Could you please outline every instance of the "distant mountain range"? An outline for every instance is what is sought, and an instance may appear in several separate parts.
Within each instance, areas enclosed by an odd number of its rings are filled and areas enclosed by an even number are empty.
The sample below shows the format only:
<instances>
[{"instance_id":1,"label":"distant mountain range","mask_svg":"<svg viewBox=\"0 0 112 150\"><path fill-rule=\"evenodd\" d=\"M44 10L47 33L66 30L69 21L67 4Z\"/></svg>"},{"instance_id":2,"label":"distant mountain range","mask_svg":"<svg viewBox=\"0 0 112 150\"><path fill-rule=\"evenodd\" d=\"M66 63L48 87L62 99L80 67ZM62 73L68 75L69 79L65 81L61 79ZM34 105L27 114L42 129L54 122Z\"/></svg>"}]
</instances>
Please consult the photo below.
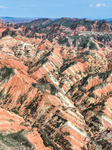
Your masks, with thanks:
<instances>
[{"instance_id":1,"label":"distant mountain range","mask_svg":"<svg viewBox=\"0 0 112 150\"><path fill-rule=\"evenodd\" d=\"M106 19L112 26L112 18L108 18L110 19Z\"/></svg>"},{"instance_id":2,"label":"distant mountain range","mask_svg":"<svg viewBox=\"0 0 112 150\"><path fill-rule=\"evenodd\" d=\"M28 17L30 18L24 17L0 17L0 21L1 20L7 23L20 23L29 22L37 18L32 18Z\"/></svg>"},{"instance_id":3,"label":"distant mountain range","mask_svg":"<svg viewBox=\"0 0 112 150\"><path fill-rule=\"evenodd\" d=\"M0 21L1 20L7 23L26 23L39 19L46 19L48 18L31 17L0 17ZM92 21L97 20L105 20L111 24L112 26L112 18L109 18L105 19L95 19ZM50 18L48 19L53 21L60 19L58 18ZM68 18L68 20L72 20L73 22L74 18L72 19ZM78 21L78 18L75 18L75 21L77 19ZM67 17L62 17L65 18ZM90 18L90 20L91 20L91 19ZM56 22L54 22L54 23L55 23Z\"/></svg>"}]
</instances>

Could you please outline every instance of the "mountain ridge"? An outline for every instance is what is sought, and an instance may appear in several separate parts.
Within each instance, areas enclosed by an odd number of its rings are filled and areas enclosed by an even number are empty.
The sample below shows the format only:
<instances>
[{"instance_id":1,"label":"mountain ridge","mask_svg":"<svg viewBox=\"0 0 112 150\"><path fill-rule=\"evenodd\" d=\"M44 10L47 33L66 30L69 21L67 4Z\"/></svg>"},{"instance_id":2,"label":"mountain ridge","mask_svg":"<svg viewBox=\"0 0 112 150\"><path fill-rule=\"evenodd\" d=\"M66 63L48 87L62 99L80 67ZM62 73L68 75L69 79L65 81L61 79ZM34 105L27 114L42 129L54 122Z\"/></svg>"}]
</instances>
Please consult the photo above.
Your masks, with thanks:
<instances>
[{"instance_id":1,"label":"mountain ridge","mask_svg":"<svg viewBox=\"0 0 112 150\"><path fill-rule=\"evenodd\" d=\"M27 27L23 24L2 24L2 29L4 26L4 30L1 30L0 39L0 108L0 120L4 126L0 126L0 147L7 149L15 147L19 149L31 149L40 150L38 149L47 150L77 150L85 149L89 150L94 149L101 149L103 150L112 148L111 141L112 133L112 60L111 56L112 50L112 29L111 25L104 21L96 21L92 22L86 19L80 20L69 20L68 18L58 19L58 25L55 19L55 24L51 24L45 20L40 20L39 27L31 24ZM71 22L75 23L71 28ZM45 26L40 26L45 22Z\"/></svg>"},{"instance_id":2,"label":"mountain ridge","mask_svg":"<svg viewBox=\"0 0 112 150\"><path fill-rule=\"evenodd\" d=\"M1 20L7 23L23 23L32 21L38 19L42 19L39 17L12 17L14 16L10 17L6 16L5 17L1 16L0 19ZM91 19L89 18L88 20L94 21L99 20L105 20L109 22L109 24L112 20L112 18L96 19ZM76 18L62 17L63 18L68 18L75 21L75 20L80 19L78 20L82 19L86 19L88 18ZM57 20L61 18L52 18L46 17L51 20Z\"/></svg>"}]
</instances>

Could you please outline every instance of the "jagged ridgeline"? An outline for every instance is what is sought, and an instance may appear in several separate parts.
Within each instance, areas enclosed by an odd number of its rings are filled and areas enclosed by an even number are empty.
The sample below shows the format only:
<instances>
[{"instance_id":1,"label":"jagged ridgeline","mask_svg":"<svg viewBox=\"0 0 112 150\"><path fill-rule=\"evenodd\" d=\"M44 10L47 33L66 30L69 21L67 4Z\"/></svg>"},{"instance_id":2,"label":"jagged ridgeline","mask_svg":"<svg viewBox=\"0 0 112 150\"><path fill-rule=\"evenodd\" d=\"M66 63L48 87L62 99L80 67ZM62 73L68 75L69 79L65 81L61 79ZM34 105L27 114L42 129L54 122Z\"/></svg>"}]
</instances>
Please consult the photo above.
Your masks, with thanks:
<instances>
[{"instance_id":1,"label":"jagged ridgeline","mask_svg":"<svg viewBox=\"0 0 112 150\"><path fill-rule=\"evenodd\" d=\"M23 150L21 149L30 150L101 150L112 150L112 91L112 26L106 21L91 21L87 19L77 19L63 18L52 20L47 18L43 18L25 23L8 23L0 22L0 150L16 150L14 149Z\"/></svg>"}]
</instances>

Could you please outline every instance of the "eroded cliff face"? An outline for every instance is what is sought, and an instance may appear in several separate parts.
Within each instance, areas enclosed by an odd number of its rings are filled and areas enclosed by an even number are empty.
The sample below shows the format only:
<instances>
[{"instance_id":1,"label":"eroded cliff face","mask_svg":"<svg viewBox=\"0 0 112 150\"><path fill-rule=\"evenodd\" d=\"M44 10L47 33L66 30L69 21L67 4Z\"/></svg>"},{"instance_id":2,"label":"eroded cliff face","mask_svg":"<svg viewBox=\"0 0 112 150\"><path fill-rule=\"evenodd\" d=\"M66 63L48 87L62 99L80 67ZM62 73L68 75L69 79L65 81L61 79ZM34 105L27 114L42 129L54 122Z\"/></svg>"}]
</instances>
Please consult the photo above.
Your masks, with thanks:
<instances>
[{"instance_id":1,"label":"eroded cliff face","mask_svg":"<svg viewBox=\"0 0 112 150\"><path fill-rule=\"evenodd\" d=\"M0 100L1 112L0 116L6 118L6 120L1 120L5 126L2 129L0 125L1 134L0 141L1 146L5 149L11 148L14 149L14 146L19 149L38 149L70 150L85 149L89 150L94 149L112 149L111 141L112 131L111 133L112 123L112 82L111 59L111 34L96 33L91 33L87 31L75 32L74 43L66 47L65 31L69 31L69 35L73 37L72 32L65 27L56 25L52 28L53 34L51 35L47 35L48 39L45 39L45 35L40 37L32 37L30 38L23 36L15 29L10 28L0 40ZM17 35L8 35L10 30L15 30ZM89 47L91 40L95 45L93 49ZM69 43L73 41L71 37L68 37ZM19 148L18 147L19 141L21 144ZM25 31L23 26L21 30ZM62 39L59 39L60 33ZM87 37L85 45L85 37ZM13 139L17 137L15 142ZM14 141L15 145L13 145L12 141ZM9 147L6 143L10 143ZM49 41L52 36L53 39ZM103 47L99 44L105 45ZM25 144L21 143L23 140ZM30 29L26 32L29 33ZM9 127L6 125L9 124ZM104 37L108 37L108 39Z\"/></svg>"}]
</instances>

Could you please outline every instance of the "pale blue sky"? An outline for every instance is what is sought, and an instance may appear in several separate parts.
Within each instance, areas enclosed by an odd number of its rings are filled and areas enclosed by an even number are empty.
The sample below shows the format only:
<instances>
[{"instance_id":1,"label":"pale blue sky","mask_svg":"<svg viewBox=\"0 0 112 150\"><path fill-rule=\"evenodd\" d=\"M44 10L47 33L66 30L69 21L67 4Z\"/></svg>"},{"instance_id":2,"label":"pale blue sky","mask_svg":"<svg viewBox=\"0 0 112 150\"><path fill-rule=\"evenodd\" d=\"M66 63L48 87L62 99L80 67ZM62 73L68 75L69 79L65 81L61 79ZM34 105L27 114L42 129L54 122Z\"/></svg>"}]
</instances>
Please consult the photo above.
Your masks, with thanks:
<instances>
[{"instance_id":1,"label":"pale blue sky","mask_svg":"<svg viewBox=\"0 0 112 150\"><path fill-rule=\"evenodd\" d=\"M71 17L72 18L82 18L97 19L102 18L100 19L107 18L112 18L112 0L0 0L0 16L20 17L34 17L45 18L43 17L50 18Z\"/></svg>"}]
</instances>

